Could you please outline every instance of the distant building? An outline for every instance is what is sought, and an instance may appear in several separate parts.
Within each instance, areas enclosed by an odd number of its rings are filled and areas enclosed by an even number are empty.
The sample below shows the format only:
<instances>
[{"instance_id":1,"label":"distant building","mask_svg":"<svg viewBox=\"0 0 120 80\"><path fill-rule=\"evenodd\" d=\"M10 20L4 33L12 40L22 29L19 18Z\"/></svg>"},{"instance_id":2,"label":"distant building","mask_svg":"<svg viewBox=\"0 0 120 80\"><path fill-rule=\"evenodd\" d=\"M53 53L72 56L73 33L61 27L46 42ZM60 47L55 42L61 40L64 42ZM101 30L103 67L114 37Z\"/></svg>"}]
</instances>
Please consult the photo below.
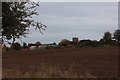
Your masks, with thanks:
<instances>
[{"instance_id":1,"label":"distant building","mask_svg":"<svg viewBox=\"0 0 120 80\"><path fill-rule=\"evenodd\" d=\"M32 44L28 44L28 48L33 47L31 46L36 46L38 45L34 44L30 43Z\"/></svg>"},{"instance_id":2,"label":"distant building","mask_svg":"<svg viewBox=\"0 0 120 80\"><path fill-rule=\"evenodd\" d=\"M47 47L56 47L57 45L55 42L54 43L46 44L42 44L42 46Z\"/></svg>"},{"instance_id":3,"label":"distant building","mask_svg":"<svg viewBox=\"0 0 120 80\"><path fill-rule=\"evenodd\" d=\"M34 43L28 44L28 46L29 48L33 46L34 46L38 47L42 45L38 40L37 42L33 44Z\"/></svg>"},{"instance_id":4,"label":"distant building","mask_svg":"<svg viewBox=\"0 0 120 80\"><path fill-rule=\"evenodd\" d=\"M73 40L71 41L75 42L79 42L79 39L76 37L75 37L71 39Z\"/></svg>"}]
</instances>

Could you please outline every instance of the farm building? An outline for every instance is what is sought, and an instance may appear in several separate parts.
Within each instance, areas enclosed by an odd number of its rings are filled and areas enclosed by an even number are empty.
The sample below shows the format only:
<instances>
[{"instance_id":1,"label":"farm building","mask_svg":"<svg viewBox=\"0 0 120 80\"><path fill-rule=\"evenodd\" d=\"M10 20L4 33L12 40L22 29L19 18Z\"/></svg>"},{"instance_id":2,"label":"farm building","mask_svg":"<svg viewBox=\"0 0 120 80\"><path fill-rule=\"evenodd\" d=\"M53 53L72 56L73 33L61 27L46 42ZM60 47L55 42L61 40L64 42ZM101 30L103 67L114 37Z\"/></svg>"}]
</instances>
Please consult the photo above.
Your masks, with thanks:
<instances>
[{"instance_id":1,"label":"farm building","mask_svg":"<svg viewBox=\"0 0 120 80\"><path fill-rule=\"evenodd\" d=\"M47 47L57 47L57 45L54 41L54 43L44 44L35 45L37 44L28 44L30 50L43 49L45 49Z\"/></svg>"},{"instance_id":2,"label":"farm building","mask_svg":"<svg viewBox=\"0 0 120 80\"><path fill-rule=\"evenodd\" d=\"M55 42L54 43L44 44L42 44L42 46L47 47L56 47L57 45Z\"/></svg>"}]
</instances>

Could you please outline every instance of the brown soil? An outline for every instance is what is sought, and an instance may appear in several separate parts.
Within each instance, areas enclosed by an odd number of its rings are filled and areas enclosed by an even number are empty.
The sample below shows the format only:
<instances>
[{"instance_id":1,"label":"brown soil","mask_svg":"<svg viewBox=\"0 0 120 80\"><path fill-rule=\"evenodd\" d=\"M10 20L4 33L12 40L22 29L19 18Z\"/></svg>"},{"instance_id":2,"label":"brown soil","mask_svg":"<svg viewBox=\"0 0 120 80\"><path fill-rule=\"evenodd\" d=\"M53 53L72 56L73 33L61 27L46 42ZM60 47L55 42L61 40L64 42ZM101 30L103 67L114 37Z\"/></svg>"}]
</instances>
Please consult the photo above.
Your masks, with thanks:
<instances>
[{"instance_id":1,"label":"brown soil","mask_svg":"<svg viewBox=\"0 0 120 80\"><path fill-rule=\"evenodd\" d=\"M52 66L58 66L62 69L60 70L68 70L72 68L70 67L74 68L74 72L78 74L83 74L87 71L88 71L93 75L97 77L104 78L113 78L117 77L117 73L118 53L118 47L93 47L91 48L77 48L59 49L48 49L44 50L26 51L14 51L4 52L2 56L2 58L3 64L2 62L3 70L3 77L4 75L4 71L7 69L15 69L25 71L34 71L32 72L39 70L41 63L48 64ZM32 69L29 67L34 66Z\"/></svg>"}]
</instances>

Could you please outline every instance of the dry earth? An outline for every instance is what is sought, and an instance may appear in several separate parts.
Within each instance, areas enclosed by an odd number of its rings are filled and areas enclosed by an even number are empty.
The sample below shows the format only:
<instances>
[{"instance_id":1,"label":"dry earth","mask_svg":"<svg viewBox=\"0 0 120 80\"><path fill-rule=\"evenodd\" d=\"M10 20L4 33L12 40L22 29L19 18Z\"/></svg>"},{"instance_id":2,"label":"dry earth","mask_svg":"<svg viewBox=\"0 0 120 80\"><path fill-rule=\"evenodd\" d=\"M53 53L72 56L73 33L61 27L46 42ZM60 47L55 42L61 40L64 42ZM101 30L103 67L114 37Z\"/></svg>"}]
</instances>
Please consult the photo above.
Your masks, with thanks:
<instances>
[{"instance_id":1,"label":"dry earth","mask_svg":"<svg viewBox=\"0 0 120 80\"><path fill-rule=\"evenodd\" d=\"M18 70L22 71L23 74L30 71L33 73L34 73L40 70L41 69L40 67L42 66L47 69L49 66L53 67L52 71L53 69L54 71L54 67L60 67L58 68L62 71L70 71L71 68L72 70L71 74L72 73L76 73L78 75L85 74L86 72L91 74L92 75L97 77L98 78L113 78L117 77L118 52L118 47L93 47L91 48L76 48L58 49L48 49L44 50L26 51L11 51L2 53L2 61L3 73L3 77L5 77L7 69L8 70ZM12 77L9 75L10 73L7 76L8 77ZM60 77L59 74L58 77ZM32 76L35 77L37 76ZM12 74L14 74L13 72Z\"/></svg>"}]
</instances>

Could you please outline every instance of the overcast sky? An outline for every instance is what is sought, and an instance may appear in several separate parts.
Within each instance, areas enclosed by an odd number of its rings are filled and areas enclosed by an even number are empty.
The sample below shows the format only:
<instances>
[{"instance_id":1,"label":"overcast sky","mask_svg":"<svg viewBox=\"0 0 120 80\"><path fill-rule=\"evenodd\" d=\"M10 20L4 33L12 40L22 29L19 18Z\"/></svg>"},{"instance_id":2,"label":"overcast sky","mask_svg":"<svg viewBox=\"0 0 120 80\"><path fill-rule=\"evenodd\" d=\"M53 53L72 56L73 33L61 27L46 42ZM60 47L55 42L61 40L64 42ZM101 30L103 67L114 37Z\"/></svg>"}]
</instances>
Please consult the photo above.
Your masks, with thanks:
<instances>
[{"instance_id":1,"label":"overcast sky","mask_svg":"<svg viewBox=\"0 0 120 80\"><path fill-rule=\"evenodd\" d=\"M103 36L104 32L109 31L112 33L118 28L118 3L112 2L73 2L42 2L38 8L37 9L37 10L40 15L33 18L37 21L39 21L41 22L47 26L46 31L43 31L43 35L38 31L37 31L33 28L31 28L30 32L32 33L27 36L30 38L22 38L23 42L29 43L33 43L37 41L39 41L42 43L49 43L54 42L58 43L59 42L63 39L67 39L70 40L74 37L78 37L80 40L83 39L99 40Z\"/></svg>"}]
</instances>

